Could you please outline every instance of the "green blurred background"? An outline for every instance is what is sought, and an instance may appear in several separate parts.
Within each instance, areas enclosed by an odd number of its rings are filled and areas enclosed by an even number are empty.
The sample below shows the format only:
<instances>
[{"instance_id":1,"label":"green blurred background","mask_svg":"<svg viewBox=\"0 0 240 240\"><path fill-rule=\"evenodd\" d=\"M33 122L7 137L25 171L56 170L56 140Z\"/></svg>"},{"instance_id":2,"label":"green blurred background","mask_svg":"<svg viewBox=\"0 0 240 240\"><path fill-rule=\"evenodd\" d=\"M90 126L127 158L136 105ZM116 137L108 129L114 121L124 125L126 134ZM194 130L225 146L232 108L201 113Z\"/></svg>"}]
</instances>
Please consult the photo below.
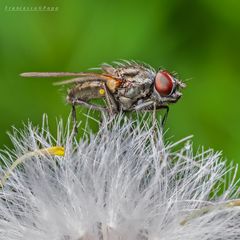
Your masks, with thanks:
<instances>
[{"instance_id":1,"label":"green blurred background","mask_svg":"<svg viewBox=\"0 0 240 240\"><path fill-rule=\"evenodd\" d=\"M168 129L168 136L173 136L170 140L177 140L193 133L195 147L201 145L223 151L223 156L240 163L240 119L239 96L240 83L239 76L240 68L239 64L240 46L240 1L231 1L203 0L199 1L183 0L162 1L157 0L141 1L93 1L89 0L67 1L32 1L1 0L0 25L0 82L0 147L11 144L5 132L11 129L12 125L19 127L29 119L35 124L40 124L42 120L42 114L47 113L54 129L56 117L63 116L66 120L71 107L65 104L65 92L52 85L53 79L24 79L19 77L19 73L27 71L84 71L91 67L95 67L104 62L110 62L120 59L134 59L146 62L155 67L163 66L171 71L177 71L183 80L192 79L187 82L188 86L184 91L184 97L176 104L171 106L170 112L167 124ZM49 12L37 11L33 12L21 11L10 11L9 8L18 6L42 6L57 7L58 11Z\"/></svg>"}]
</instances>

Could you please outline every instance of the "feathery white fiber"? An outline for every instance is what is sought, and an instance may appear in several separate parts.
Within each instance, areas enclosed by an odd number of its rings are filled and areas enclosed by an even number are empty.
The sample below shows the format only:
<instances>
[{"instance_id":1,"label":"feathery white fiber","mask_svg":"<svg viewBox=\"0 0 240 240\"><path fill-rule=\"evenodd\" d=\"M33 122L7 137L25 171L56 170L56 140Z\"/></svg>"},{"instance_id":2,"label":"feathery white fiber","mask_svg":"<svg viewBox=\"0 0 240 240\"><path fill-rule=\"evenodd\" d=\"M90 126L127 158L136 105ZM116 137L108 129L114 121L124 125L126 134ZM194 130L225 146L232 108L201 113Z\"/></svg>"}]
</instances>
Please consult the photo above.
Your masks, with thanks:
<instances>
[{"instance_id":1,"label":"feathery white fiber","mask_svg":"<svg viewBox=\"0 0 240 240\"><path fill-rule=\"evenodd\" d=\"M191 144L186 139L177 143L164 143L160 129L152 127L140 120L127 120L121 116L110 123L104 122L98 133L87 135L78 142L71 137L70 131L64 132L63 127L59 124L57 141L52 137L47 126L37 129L29 125L22 131L15 130L11 138L16 149L3 151L0 157L6 166L0 171L2 179L14 161L25 155L24 161L14 169L9 171L9 175L0 192L0 240L136 240L225 240L240 239L240 206L239 196L235 181L236 167L227 167L220 154L210 150L200 151L194 156ZM65 156L55 156L43 152L38 149L47 149L54 146L63 146L65 150Z\"/></svg>"}]
</instances>

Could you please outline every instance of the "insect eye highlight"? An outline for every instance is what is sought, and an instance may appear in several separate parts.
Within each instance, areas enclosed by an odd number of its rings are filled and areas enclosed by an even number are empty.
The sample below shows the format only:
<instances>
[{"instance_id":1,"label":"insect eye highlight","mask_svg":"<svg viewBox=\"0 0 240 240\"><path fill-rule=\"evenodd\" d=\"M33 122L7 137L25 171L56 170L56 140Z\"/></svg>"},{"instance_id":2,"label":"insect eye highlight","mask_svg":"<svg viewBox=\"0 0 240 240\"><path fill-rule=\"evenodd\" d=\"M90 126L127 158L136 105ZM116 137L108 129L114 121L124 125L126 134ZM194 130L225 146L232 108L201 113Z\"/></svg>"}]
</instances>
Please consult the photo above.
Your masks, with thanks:
<instances>
[{"instance_id":1,"label":"insect eye highlight","mask_svg":"<svg viewBox=\"0 0 240 240\"><path fill-rule=\"evenodd\" d=\"M167 96L171 94L173 90L174 86L174 81L172 76L166 71L161 71L159 72L158 72L155 78L155 88L160 95L163 96Z\"/></svg>"}]
</instances>

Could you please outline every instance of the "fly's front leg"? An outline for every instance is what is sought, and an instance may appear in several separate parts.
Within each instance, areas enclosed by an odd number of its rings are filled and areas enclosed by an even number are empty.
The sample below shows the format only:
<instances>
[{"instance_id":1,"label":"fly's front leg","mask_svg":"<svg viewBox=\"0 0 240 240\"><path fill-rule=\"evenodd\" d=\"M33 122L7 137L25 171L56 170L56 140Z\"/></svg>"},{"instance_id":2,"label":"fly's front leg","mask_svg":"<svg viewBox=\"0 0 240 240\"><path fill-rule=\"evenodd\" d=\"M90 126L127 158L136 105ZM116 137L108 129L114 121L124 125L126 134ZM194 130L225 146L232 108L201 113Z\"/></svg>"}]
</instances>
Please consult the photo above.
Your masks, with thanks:
<instances>
[{"instance_id":1,"label":"fly's front leg","mask_svg":"<svg viewBox=\"0 0 240 240\"><path fill-rule=\"evenodd\" d=\"M166 109L166 112L165 112L161 121L161 127L164 128L168 115L169 111L169 106L165 105L164 105L157 107L156 106L154 102L153 107L153 111L155 115L156 110Z\"/></svg>"},{"instance_id":2,"label":"fly's front leg","mask_svg":"<svg viewBox=\"0 0 240 240\"><path fill-rule=\"evenodd\" d=\"M118 105L113 95L110 91L106 84L104 82L103 87L105 92L105 96L107 103L110 115L113 115L118 112Z\"/></svg>"},{"instance_id":3,"label":"fly's front leg","mask_svg":"<svg viewBox=\"0 0 240 240\"><path fill-rule=\"evenodd\" d=\"M153 109L152 120L155 126L156 120L156 104L154 101L153 105Z\"/></svg>"},{"instance_id":4,"label":"fly's front leg","mask_svg":"<svg viewBox=\"0 0 240 240\"><path fill-rule=\"evenodd\" d=\"M139 104L131 108L130 110L141 111L147 111L152 110L154 103L154 102L150 100L151 101L147 101Z\"/></svg>"},{"instance_id":5,"label":"fly's front leg","mask_svg":"<svg viewBox=\"0 0 240 240\"><path fill-rule=\"evenodd\" d=\"M169 107L167 106L162 106L161 109L166 109L166 111L161 122L161 126L164 127L165 124L168 116L169 111Z\"/></svg>"},{"instance_id":6,"label":"fly's front leg","mask_svg":"<svg viewBox=\"0 0 240 240\"><path fill-rule=\"evenodd\" d=\"M150 100L151 101L144 102L133 107L131 110L140 111L153 111L153 114L155 114L154 111L162 109L166 109L166 111L163 117L161 123L161 125L163 128L166 122L169 111L169 107L166 105L164 105L156 107L155 102Z\"/></svg>"}]
</instances>

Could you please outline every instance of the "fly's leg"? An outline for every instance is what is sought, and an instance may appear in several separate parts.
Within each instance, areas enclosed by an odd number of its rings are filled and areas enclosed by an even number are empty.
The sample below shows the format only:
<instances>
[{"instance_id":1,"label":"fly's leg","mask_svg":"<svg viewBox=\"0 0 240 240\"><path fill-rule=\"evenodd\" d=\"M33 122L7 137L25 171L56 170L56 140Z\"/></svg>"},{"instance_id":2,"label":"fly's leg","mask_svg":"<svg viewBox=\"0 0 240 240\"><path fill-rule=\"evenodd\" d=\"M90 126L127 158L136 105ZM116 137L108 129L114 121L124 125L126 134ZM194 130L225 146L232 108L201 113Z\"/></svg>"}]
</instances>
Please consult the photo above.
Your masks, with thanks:
<instances>
[{"instance_id":1,"label":"fly's leg","mask_svg":"<svg viewBox=\"0 0 240 240\"><path fill-rule=\"evenodd\" d=\"M75 102L76 105L82 105L90 109L92 109L100 111L102 115L102 119L106 119L106 116L108 112L108 109L105 107L101 107L101 106L90 103L87 102L79 99L76 99ZM100 121L100 125L102 124L101 122L103 121Z\"/></svg>"},{"instance_id":2,"label":"fly's leg","mask_svg":"<svg viewBox=\"0 0 240 240\"><path fill-rule=\"evenodd\" d=\"M156 104L154 101L153 106L152 120L153 124L153 135L156 141L157 141L157 136L158 138L157 133L157 127L156 112Z\"/></svg>"},{"instance_id":3,"label":"fly's leg","mask_svg":"<svg viewBox=\"0 0 240 240\"><path fill-rule=\"evenodd\" d=\"M77 126L76 109L76 105L82 105L90 109L94 109L95 110L101 111L102 113L107 111L107 108L103 107L93 104L87 102L80 99L76 98L72 96L69 96L68 95L67 100L72 106L72 114L71 112L73 122L74 130L74 135L76 136L78 132Z\"/></svg>"},{"instance_id":4,"label":"fly's leg","mask_svg":"<svg viewBox=\"0 0 240 240\"><path fill-rule=\"evenodd\" d=\"M132 108L131 110L140 111L153 111L153 117L155 121L156 119L156 110L165 109L166 109L166 111L162 119L161 123L161 127L163 128L166 122L169 111L169 107L165 105L164 107L164 105L157 107L156 108L155 102L151 101L147 101L149 102L145 102L138 105Z\"/></svg>"},{"instance_id":5,"label":"fly's leg","mask_svg":"<svg viewBox=\"0 0 240 240\"><path fill-rule=\"evenodd\" d=\"M72 104L72 111L71 112L73 124L74 132L75 137L78 133L77 123L76 112L76 107L74 101Z\"/></svg>"},{"instance_id":6,"label":"fly's leg","mask_svg":"<svg viewBox=\"0 0 240 240\"><path fill-rule=\"evenodd\" d=\"M156 104L154 101L153 106L153 110L152 119L154 126L156 123Z\"/></svg>"},{"instance_id":7,"label":"fly's leg","mask_svg":"<svg viewBox=\"0 0 240 240\"><path fill-rule=\"evenodd\" d=\"M153 111L164 109L166 109L166 112L165 112L161 121L161 127L164 128L164 126L165 126L169 111L169 106L164 105L162 106L156 107L155 105L155 110L153 107ZM156 115L155 116L156 118Z\"/></svg>"},{"instance_id":8,"label":"fly's leg","mask_svg":"<svg viewBox=\"0 0 240 240\"><path fill-rule=\"evenodd\" d=\"M102 117L102 119L100 121L100 126L102 126L105 124L103 123L108 123L109 120L117 113L118 113L118 105L113 95L106 84L107 83L103 83L103 87L105 96L106 104L107 104L106 111L101 111Z\"/></svg>"},{"instance_id":9,"label":"fly's leg","mask_svg":"<svg viewBox=\"0 0 240 240\"><path fill-rule=\"evenodd\" d=\"M161 109L166 109L166 111L161 122L161 124L162 128L163 128L166 122L168 115L169 111L169 107L167 106L162 106Z\"/></svg>"},{"instance_id":10,"label":"fly's leg","mask_svg":"<svg viewBox=\"0 0 240 240\"><path fill-rule=\"evenodd\" d=\"M107 109L108 108L103 107L90 103L87 102L80 99L75 99L74 101L75 105L82 105L86 107L94 110L103 111L105 112Z\"/></svg>"},{"instance_id":11,"label":"fly's leg","mask_svg":"<svg viewBox=\"0 0 240 240\"><path fill-rule=\"evenodd\" d=\"M156 123L156 113L157 107L156 109L156 104L155 102L150 100L150 101L145 102L133 107L134 108L130 110L141 111L152 111L152 119L153 125L152 127L154 138L157 139L156 132L157 128Z\"/></svg>"},{"instance_id":12,"label":"fly's leg","mask_svg":"<svg viewBox=\"0 0 240 240\"><path fill-rule=\"evenodd\" d=\"M149 101L147 102L141 103L137 105L130 109L130 110L141 111L148 111L152 110L152 108L154 103L153 101Z\"/></svg>"},{"instance_id":13,"label":"fly's leg","mask_svg":"<svg viewBox=\"0 0 240 240\"><path fill-rule=\"evenodd\" d=\"M73 133L75 137L78 133L77 123L76 110L75 102L75 98L69 96L68 95L67 100L72 106L71 114L73 125Z\"/></svg>"},{"instance_id":14,"label":"fly's leg","mask_svg":"<svg viewBox=\"0 0 240 240\"><path fill-rule=\"evenodd\" d=\"M107 103L109 111L109 113L111 116L118 112L118 105L114 97L105 83L104 82L103 87L105 92L105 96Z\"/></svg>"}]
</instances>

